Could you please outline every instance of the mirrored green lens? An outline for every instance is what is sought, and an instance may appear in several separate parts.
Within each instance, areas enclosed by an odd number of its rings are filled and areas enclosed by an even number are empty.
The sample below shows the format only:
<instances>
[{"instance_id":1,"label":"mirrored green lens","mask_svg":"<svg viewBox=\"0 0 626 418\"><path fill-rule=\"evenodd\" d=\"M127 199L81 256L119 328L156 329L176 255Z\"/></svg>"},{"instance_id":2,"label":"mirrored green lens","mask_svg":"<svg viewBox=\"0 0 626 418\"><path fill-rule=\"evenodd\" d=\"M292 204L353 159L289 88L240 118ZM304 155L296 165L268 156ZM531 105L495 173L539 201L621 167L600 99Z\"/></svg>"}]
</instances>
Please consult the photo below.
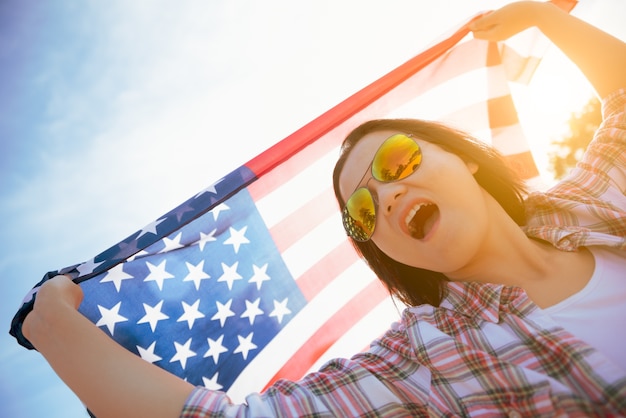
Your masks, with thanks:
<instances>
[{"instance_id":1,"label":"mirrored green lens","mask_svg":"<svg viewBox=\"0 0 626 418\"><path fill-rule=\"evenodd\" d=\"M374 231L376 221L375 204L372 196L370 192L367 188L359 188L349 198L343 210L342 216L344 227L350 237L358 241L366 241L370 239Z\"/></svg>"},{"instance_id":2,"label":"mirrored green lens","mask_svg":"<svg viewBox=\"0 0 626 418\"><path fill-rule=\"evenodd\" d=\"M420 164L422 159L422 155L419 145L409 136L402 134L396 134L389 138L381 145L374 158L372 165L372 174L375 179L379 181L387 182L399 180L404 178L416 171Z\"/></svg>"}]
</instances>

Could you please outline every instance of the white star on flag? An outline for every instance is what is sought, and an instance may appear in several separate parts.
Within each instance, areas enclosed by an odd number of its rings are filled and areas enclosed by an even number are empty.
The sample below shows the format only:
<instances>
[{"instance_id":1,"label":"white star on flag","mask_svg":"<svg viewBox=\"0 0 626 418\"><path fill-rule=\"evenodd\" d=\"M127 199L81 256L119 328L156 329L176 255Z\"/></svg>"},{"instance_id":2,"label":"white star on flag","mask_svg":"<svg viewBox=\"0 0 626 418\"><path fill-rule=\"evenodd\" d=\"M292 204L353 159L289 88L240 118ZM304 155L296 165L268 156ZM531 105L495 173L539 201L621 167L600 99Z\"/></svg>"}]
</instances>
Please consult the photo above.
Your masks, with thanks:
<instances>
[{"instance_id":1,"label":"white star on flag","mask_svg":"<svg viewBox=\"0 0 626 418\"><path fill-rule=\"evenodd\" d=\"M163 260L157 267L149 262L145 262L150 271L149 275L144 279L144 282L156 281L160 291L163 287L164 280L176 277L172 275L165 270L166 266L166 261L168 260Z\"/></svg>"},{"instance_id":2,"label":"white star on flag","mask_svg":"<svg viewBox=\"0 0 626 418\"><path fill-rule=\"evenodd\" d=\"M218 217L221 211L230 210L230 207L224 203L222 203L218 205L210 211L213 215L214 220L217 221Z\"/></svg>"},{"instance_id":3,"label":"white star on flag","mask_svg":"<svg viewBox=\"0 0 626 418\"><path fill-rule=\"evenodd\" d=\"M152 331L154 332L156 328L158 321L163 320L169 319L169 316L161 312L163 303L163 300L162 300L153 307L150 306L143 302L143 306L146 313L137 323L140 324L145 323L149 323Z\"/></svg>"},{"instance_id":4,"label":"white star on flag","mask_svg":"<svg viewBox=\"0 0 626 418\"><path fill-rule=\"evenodd\" d=\"M245 302L246 306L246 310L244 312L241 316L241 318L248 318L251 326L252 326L257 315L262 315L264 312L259 308L260 298L258 298L253 302L246 300Z\"/></svg>"},{"instance_id":5,"label":"white star on flag","mask_svg":"<svg viewBox=\"0 0 626 418\"><path fill-rule=\"evenodd\" d=\"M288 298L285 298L281 303L276 300L273 301L274 305L274 310L268 315L271 317L276 317L279 323L282 323L282 320L285 315L291 314L291 311L287 308L287 304Z\"/></svg>"},{"instance_id":6,"label":"white star on flag","mask_svg":"<svg viewBox=\"0 0 626 418\"><path fill-rule=\"evenodd\" d=\"M102 316L99 321L95 324L100 327L105 325L109 331L111 335L115 335L114 334L115 323L123 322L129 320L125 317L119 315L119 310L121 306L121 301L114 306L110 309L105 308L99 305L98 304L98 308Z\"/></svg>"},{"instance_id":7,"label":"white star on flag","mask_svg":"<svg viewBox=\"0 0 626 418\"><path fill-rule=\"evenodd\" d=\"M204 265L204 260L203 260L195 266L189 262L185 262L187 268L189 272L187 276L183 280L183 282L192 281L194 283L196 290L199 290L201 280L211 278L208 274L203 271Z\"/></svg>"},{"instance_id":8,"label":"white star on flag","mask_svg":"<svg viewBox=\"0 0 626 418\"><path fill-rule=\"evenodd\" d=\"M200 319L206 316L198 310L199 306L200 300L199 298L193 305L189 305L183 301L182 304L184 310L184 314L179 318L178 318L177 322L187 321L190 330L191 330L196 319Z\"/></svg>"},{"instance_id":9,"label":"white star on flag","mask_svg":"<svg viewBox=\"0 0 626 418\"><path fill-rule=\"evenodd\" d=\"M237 255L239 249L242 244L247 244L251 242L244 235L247 229L247 226L245 226L239 230L237 230L231 227L229 229L231 235L228 239L224 241L224 245L233 245L234 250Z\"/></svg>"},{"instance_id":10,"label":"white star on flag","mask_svg":"<svg viewBox=\"0 0 626 418\"><path fill-rule=\"evenodd\" d=\"M161 223L167 219L163 218L158 220L154 221L142 228L137 238L138 239L145 234L150 233L154 235L158 234L157 233L157 226Z\"/></svg>"},{"instance_id":11,"label":"white star on flag","mask_svg":"<svg viewBox=\"0 0 626 418\"><path fill-rule=\"evenodd\" d=\"M177 342L174 342L176 353L169 362L179 361L184 370L186 366L187 359L196 355L197 354L189 349L191 344L192 338L190 338L182 345Z\"/></svg>"},{"instance_id":12,"label":"white star on flag","mask_svg":"<svg viewBox=\"0 0 626 418\"><path fill-rule=\"evenodd\" d=\"M87 261L76 267L76 268L81 275L83 275L91 273L95 270L96 267L102 264L102 262L100 262L96 263L94 259L90 259L92 260Z\"/></svg>"},{"instance_id":13,"label":"white star on flag","mask_svg":"<svg viewBox=\"0 0 626 418\"><path fill-rule=\"evenodd\" d=\"M204 355L205 358L211 356L215 364L217 364L219 359L220 354L228 352L227 348L223 346L224 335L222 335L216 340L209 338L207 338L208 344L209 344L209 348Z\"/></svg>"},{"instance_id":14,"label":"white star on flag","mask_svg":"<svg viewBox=\"0 0 626 418\"><path fill-rule=\"evenodd\" d=\"M195 197L196 199L205 193L217 194L216 185L223 181L223 179L221 179L206 188L198 193Z\"/></svg>"},{"instance_id":15,"label":"white star on flag","mask_svg":"<svg viewBox=\"0 0 626 418\"><path fill-rule=\"evenodd\" d=\"M239 346L232 353L241 353L245 361L246 360L249 352L250 351L257 348L256 344L252 343L253 331L247 337L243 337L239 335L237 337L239 341Z\"/></svg>"},{"instance_id":16,"label":"white star on flag","mask_svg":"<svg viewBox=\"0 0 626 418\"><path fill-rule=\"evenodd\" d=\"M208 234L206 234L202 232L200 232L200 239L195 243L200 247L200 251L203 251L206 243L216 241L216 239L214 236L217 230L218 229L214 229Z\"/></svg>"},{"instance_id":17,"label":"white star on flag","mask_svg":"<svg viewBox=\"0 0 626 418\"><path fill-rule=\"evenodd\" d=\"M118 265L110 269L103 278L100 282L102 283L109 282L113 282L118 293L119 293L121 286L123 280L133 279L135 277L123 271L123 264L118 264Z\"/></svg>"},{"instance_id":18,"label":"white star on flag","mask_svg":"<svg viewBox=\"0 0 626 418\"><path fill-rule=\"evenodd\" d=\"M230 309L232 302L232 298L225 304L220 303L222 302L216 301L216 305L218 312L214 314L211 320L217 320L219 319L221 327L223 328L225 323L226 319L235 315L235 313Z\"/></svg>"},{"instance_id":19,"label":"white star on flag","mask_svg":"<svg viewBox=\"0 0 626 418\"><path fill-rule=\"evenodd\" d=\"M217 391L222 390L223 388L224 387L217 382L219 374L219 372L217 372L209 379L205 377L202 377L203 383L206 388L210 390Z\"/></svg>"},{"instance_id":20,"label":"white star on flag","mask_svg":"<svg viewBox=\"0 0 626 418\"><path fill-rule=\"evenodd\" d=\"M249 281L249 283L256 283L257 289L257 290L261 290L262 284L264 281L268 281L271 279L270 278L266 273L268 266L267 262L264 266L260 267L253 265L254 274L253 276Z\"/></svg>"},{"instance_id":21,"label":"white star on flag","mask_svg":"<svg viewBox=\"0 0 626 418\"><path fill-rule=\"evenodd\" d=\"M238 263L239 262L235 262L231 267L223 263L221 265L223 270L223 274L216 280L219 282L226 282L230 291L231 289L232 291L233 281L242 279L242 276L237 273Z\"/></svg>"},{"instance_id":22,"label":"white star on flag","mask_svg":"<svg viewBox=\"0 0 626 418\"><path fill-rule=\"evenodd\" d=\"M140 251L128 258L128 261L131 261L149 254L147 251L143 250Z\"/></svg>"},{"instance_id":23,"label":"white star on flag","mask_svg":"<svg viewBox=\"0 0 626 418\"><path fill-rule=\"evenodd\" d=\"M170 239L166 237L163 238L163 242L166 246L158 252L160 253L164 253L172 251L183 247L183 246L180 242L180 241L182 237L182 233L178 233L174 238L175 239Z\"/></svg>"},{"instance_id":24,"label":"white star on flag","mask_svg":"<svg viewBox=\"0 0 626 418\"><path fill-rule=\"evenodd\" d=\"M154 363L154 362L162 360L163 359L154 353L156 342L155 340L147 349L145 349L137 345L137 349L142 359L150 363Z\"/></svg>"},{"instance_id":25,"label":"white star on flag","mask_svg":"<svg viewBox=\"0 0 626 418\"><path fill-rule=\"evenodd\" d=\"M30 302L33 298L40 288L40 286L35 286L37 287L32 288L25 296L22 302L23 304Z\"/></svg>"}]
</instances>

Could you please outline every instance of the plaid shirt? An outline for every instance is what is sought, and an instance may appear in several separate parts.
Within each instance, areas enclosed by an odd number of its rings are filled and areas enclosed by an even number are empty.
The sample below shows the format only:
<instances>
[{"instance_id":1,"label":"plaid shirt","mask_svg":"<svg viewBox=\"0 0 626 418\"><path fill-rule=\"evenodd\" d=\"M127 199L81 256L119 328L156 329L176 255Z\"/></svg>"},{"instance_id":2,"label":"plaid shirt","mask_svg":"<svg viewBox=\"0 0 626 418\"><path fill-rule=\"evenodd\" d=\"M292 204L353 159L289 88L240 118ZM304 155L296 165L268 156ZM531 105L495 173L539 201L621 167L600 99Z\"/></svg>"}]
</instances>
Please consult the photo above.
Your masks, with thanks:
<instances>
[{"instance_id":1,"label":"plaid shirt","mask_svg":"<svg viewBox=\"0 0 626 418\"><path fill-rule=\"evenodd\" d=\"M608 97L603 104L603 123L597 131L582 160L569 175L546 193L534 193L526 200L526 207L529 220L524 230L527 235L549 241L561 250L572 251L581 246L602 245L626 250L626 90L619 90Z\"/></svg>"},{"instance_id":2,"label":"plaid shirt","mask_svg":"<svg viewBox=\"0 0 626 418\"><path fill-rule=\"evenodd\" d=\"M263 394L252 394L246 398L247 405L232 405L225 394L197 387L187 401L181 417L238 416L287 416L310 417L337 416L563 416L626 416L626 372L603 355L556 324L533 304L522 289L499 285L450 282L441 307L422 305L406 309L400 322L372 344L370 350L348 359L339 359L329 362L318 372L307 375L300 382L278 381ZM528 235L549 241L562 250L573 250L582 245L603 245L626 249L626 111L626 90L612 94L603 104L604 121L581 163L572 175L545 194L537 193L528 198L529 222L525 229Z\"/></svg>"}]
</instances>

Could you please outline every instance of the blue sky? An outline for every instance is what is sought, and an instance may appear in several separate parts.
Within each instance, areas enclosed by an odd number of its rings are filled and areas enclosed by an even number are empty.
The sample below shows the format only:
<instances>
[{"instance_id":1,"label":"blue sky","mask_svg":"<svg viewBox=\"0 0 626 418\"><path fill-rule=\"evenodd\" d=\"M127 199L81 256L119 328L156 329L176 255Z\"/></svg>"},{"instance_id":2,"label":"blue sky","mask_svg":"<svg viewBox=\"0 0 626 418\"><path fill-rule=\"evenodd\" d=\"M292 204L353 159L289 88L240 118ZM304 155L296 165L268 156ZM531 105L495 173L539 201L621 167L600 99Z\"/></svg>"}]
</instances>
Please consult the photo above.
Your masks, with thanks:
<instances>
[{"instance_id":1,"label":"blue sky","mask_svg":"<svg viewBox=\"0 0 626 418\"><path fill-rule=\"evenodd\" d=\"M22 298L46 271L84 261L140 228L422 50L432 40L474 14L508 2L493 0L424 2L401 0L382 2L352 0L295 2L284 0L227 2L183 1L87 2L56 0L47 2L0 0L0 204L2 248L0 259L0 321L6 329ZM85 417L84 409L37 353L25 351L6 332L0 335L0 415L19 417ZM561 70L562 58L555 54L549 56L537 75L538 90L534 97L537 118L553 122L549 131L544 123L530 128L533 137L557 136L569 111L576 110L590 92L575 70ZM626 15L624 0L582 0L575 13L626 40L621 18ZM559 77L555 80L548 63L558 69Z\"/></svg>"}]
</instances>

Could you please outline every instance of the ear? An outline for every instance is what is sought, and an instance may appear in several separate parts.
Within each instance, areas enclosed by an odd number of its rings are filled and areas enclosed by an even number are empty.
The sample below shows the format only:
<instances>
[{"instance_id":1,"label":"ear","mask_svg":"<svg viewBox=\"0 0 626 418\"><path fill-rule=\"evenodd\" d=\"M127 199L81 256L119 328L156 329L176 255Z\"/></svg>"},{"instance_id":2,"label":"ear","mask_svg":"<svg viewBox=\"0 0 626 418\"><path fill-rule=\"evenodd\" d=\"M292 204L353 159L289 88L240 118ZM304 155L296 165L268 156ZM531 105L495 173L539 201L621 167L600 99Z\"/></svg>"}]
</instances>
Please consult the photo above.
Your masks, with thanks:
<instances>
[{"instance_id":1,"label":"ear","mask_svg":"<svg viewBox=\"0 0 626 418\"><path fill-rule=\"evenodd\" d=\"M476 174L479 168L479 166L476 162L472 161L466 161L465 163L472 175Z\"/></svg>"}]
</instances>

